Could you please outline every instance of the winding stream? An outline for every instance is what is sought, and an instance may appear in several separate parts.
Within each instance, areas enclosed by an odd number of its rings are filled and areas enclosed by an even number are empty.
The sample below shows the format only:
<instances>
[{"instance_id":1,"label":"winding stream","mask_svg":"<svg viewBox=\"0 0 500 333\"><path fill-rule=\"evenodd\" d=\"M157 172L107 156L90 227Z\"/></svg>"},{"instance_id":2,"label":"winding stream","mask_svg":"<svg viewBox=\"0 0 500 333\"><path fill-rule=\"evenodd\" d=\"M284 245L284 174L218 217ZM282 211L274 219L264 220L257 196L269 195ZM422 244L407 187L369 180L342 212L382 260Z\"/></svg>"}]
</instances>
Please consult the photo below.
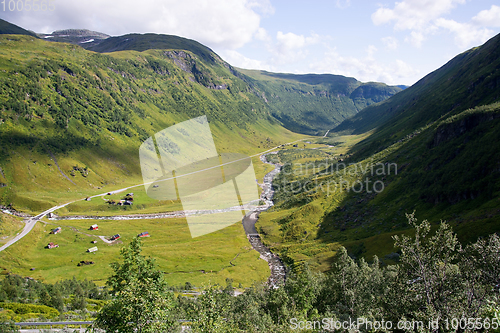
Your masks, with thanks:
<instances>
[{"instance_id":1,"label":"winding stream","mask_svg":"<svg viewBox=\"0 0 500 333\"><path fill-rule=\"evenodd\" d=\"M270 153L261 155L260 158L262 162L273 165L274 169L265 175L262 187L261 200L265 201L265 205L259 206L244 217L242 221L245 232L253 248L260 253L260 258L268 262L271 272L268 283L271 287L276 288L283 284L286 278L286 269L284 264L280 258L269 250L261 241L260 236L257 232L255 225L261 212L266 210L274 205L272 198L274 194L274 190L272 186L272 182L274 178L281 170L281 165L270 163L265 156L278 153L276 152L272 152Z\"/></svg>"}]
</instances>

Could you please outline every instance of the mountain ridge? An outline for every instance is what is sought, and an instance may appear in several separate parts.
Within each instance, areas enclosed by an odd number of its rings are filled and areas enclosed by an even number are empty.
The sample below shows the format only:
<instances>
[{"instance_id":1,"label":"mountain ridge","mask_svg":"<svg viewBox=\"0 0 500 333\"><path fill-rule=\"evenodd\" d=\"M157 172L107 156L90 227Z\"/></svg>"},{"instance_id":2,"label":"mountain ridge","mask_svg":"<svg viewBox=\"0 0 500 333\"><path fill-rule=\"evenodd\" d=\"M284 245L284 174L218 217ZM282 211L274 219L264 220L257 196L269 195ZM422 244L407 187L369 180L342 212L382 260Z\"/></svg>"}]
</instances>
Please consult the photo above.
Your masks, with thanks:
<instances>
[{"instance_id":1,"label":"mountain ridge","mask_svg":"<svg viewBox=\"0 0 500 333\"><path fill-rule=\"evenodd\" d=\"M421 127L446 115L457 114L472 107L494 103L500 99L500 94L497 89L500 85L500 33L479 47L472 48L458 55L436 70L428 74L412 86L406 89L399 94L377 105L370 106L352 118L343 122L332 131L339 133L360 133L375 130L373 136L365 142L359 144L358 148L368 149L367 151L372 152L402 138ZM371 149L364 146L370 141Z\"/></svg>"}]
</instances>

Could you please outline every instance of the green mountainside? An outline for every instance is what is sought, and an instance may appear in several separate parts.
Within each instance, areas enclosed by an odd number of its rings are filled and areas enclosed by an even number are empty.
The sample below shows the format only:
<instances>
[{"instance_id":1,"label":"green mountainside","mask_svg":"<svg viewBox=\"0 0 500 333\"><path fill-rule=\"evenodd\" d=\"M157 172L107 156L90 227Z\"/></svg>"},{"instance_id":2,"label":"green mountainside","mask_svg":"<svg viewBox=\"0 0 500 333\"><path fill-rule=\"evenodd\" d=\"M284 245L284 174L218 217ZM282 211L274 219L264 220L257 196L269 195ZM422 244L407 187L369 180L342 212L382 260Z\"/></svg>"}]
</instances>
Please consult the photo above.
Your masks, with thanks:
<instances>
[{"instance_id":1,"label":"green mountainside","mask_svg":"<svg viewBox=\"0 0 500 333\"><path fill-rule=\"evenodd\" d=\"M293 131L315 135L322 135L346 119L351 117L367 106L384 100L401 91L401 87L391 86L376 82L362 83L353 78L329 74L307 74L303 75L272 73L264 71L246 70L239 70L253 79L252 83L258 87L269 106L273 116L280 120L285 126Z\"/></svg>"},{"instance_id":2,"label":"green mountainside","mask_svg":"<svg viewBox=\"0 0 500 333\"><path fill-rule=\"evenodd\" d=\"M190 51L205 61L215 63L217 58L218 58L212 50L198 42L193 40L172 35L166 35L160 34L148 33L146 34L129 34L121 36L107 38L97 45L89 48L89 50L102 53L116 52L117 51L133 50L141 52L152 49L173 49Z\"/></svg>"},{"instance_id":3,"label":"green mountainside","mask_svg":"<svg viewBox=\"0 0 500 333\"><path fill-rule=\"evenodd\" d=\"M285 171L276 181L276 210L261 214L260 229L267 243L292 264L308 261L325 270L330 269L329 261L339 245L347 246L352 256L370 258L376 254L386 263L394 263L400 255L392 244L392 235L408 233L409 226L404 215L415 211L418 217L437 223L445 219L452 225L460 240L467 243L500 230L500 39L497 35L482 46L463 53L413 86L379 104L367 108L343 123L326 137L315 142L330 144L330 150L312 146L282 151L277 155L280 161L287 164ZM341 136L342 130L362 134Z\"/></svg>"},{"instance_id":4,"label":"green mountainside","mask_svg":"<svg viewBox=\"0 0 500 333\"><path fill-rule=\"evenodd\" d=\"M175 50L122 51L107 55L91 52L71 44L55 43L20 35L1 35L0 40L0 161L1 173L0 202L5 205L11 204L21 210L39 211L61 201L61 191L70 192L70 196L83 196L107 184L140 183L138 148L143 141L155 133L178 122L205 114L213 127L214 138L220 151L231 149L244 153L256 152L297 137L286 130L271 116L263 99L244 81L233 74L230 67L214 54L210 64L189 51ZM91 170L88 176L67 176L83 168Z\"/></svg>"},{"instance_id":5,"label":"green mountainside","mask_svg":"<svg viewBox=\"0 0 500 333\"><path fill-rule=\"evenodd\" d=\"M329 75L324 76L308 75L303 76L267 73L267 77L276 77L277 83L257 80L236 70L205 46L195 41L175 36L148 34L134 34L108 38L103 34L81 29L70 29L51 33L52 38L36 39L25 36L1 35L0 74L0 166L3 171L0 175L0 202L5 205L11 204L21 210L38 211L59 201L61 188L80 196L105 184L116 184L130 181L141 182L137 150L141 142L158 131L180 121L206 114L214 129L216 140L222 148L237 147L238 151L248 153L274 146L296 136L284 128L303 133L321 133L356 112L365 105L381 100L401 89L376 83L363 84L351 78ZM66 176L82 168L92 168L91 176L79 179ZM93 36L101 38L98 45L77 42ZM58 36L75 44L51 42ZM74 44L92 48L99 53L89 51ZM117 164L118 168L107 167L111 163ZM322 114L330 121L321 121Z\"/></svg>"},{"instance_id":6,"label":"green mountainside","mask_svg":"<svg viewBox=\"0 0 500 333\"><path fill-rule=\"evenodd\" d=\"M334 129L334 132L362 133L376 128L375 134L366 142L360 143L359 148L365 148L367 153L372 153L382 148L441 118L460 113L467 109L482 105L486 105L497 101L500 97L500 35L497 35L481 46L467 51L457 56L440 68L426 76L409 88L382 103L368 107L357 115L347 120Z\"/></svg>"},{"instance_id":7,"label":"green mountainside","mask_svg":"<svg viewBox=\"0 0 500 333\"><path fill-rule=\"evenodd\" d=\"M30 31L24 29L16 25L10 23L2 19L0 19L0 34L12 34L27 35L31 36L36 37L36 34Z\"/></svg>"}]
</instances>

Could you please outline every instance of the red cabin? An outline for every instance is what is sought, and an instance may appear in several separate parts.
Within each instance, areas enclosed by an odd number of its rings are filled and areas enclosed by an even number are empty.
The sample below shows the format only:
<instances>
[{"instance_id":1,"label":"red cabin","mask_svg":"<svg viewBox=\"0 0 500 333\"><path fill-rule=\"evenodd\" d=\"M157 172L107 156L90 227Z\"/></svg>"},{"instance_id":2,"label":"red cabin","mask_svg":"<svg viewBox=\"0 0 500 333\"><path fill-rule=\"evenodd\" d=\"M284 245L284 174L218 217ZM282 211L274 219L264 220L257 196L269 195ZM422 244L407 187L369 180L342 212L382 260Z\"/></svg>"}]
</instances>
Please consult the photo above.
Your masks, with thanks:
<instances>
[{"instance_id":1,"label":"red cabin","mask_svg":"<svg viewBox=\"0 0 500 333\"><path fill-rule=\"evenodd\" d=\"M50 242L47 246L48 249L50 249L59 247L59 245L57 244L52 243L54 242Z\"/></svg>"}]
</instances>

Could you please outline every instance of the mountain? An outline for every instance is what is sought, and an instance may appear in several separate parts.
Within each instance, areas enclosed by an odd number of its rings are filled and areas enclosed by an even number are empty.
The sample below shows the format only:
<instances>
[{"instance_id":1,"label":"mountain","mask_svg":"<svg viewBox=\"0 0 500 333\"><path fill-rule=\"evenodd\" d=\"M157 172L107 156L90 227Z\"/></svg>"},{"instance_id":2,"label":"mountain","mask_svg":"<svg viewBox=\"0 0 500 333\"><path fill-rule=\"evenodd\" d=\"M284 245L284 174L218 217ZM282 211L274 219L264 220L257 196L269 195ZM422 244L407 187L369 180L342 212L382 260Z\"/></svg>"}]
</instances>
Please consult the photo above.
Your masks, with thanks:
<instances>
[{"instance_id":1,"label":"mountain","mask_svg":"<svg viewBox=\"0 0 500 333\"><path fill-rule=\"evenodd\" d=\"M38 34L39 37L48 40L48 41L69 43L79 45L85 48L88 48L92 46L95 46L100 43L104 40L110 37L110 36L103 33L92 31L85 29L67 29L55 31L50 34Z\"/></svg>"},{"instance_id":2,"label":"mountain","mask_svg":"<svg viewBox=\"0 0 500 333\"><path fill-rule=\"evenodd\" d=\"M294 136L284 128L301 133L321 134L366 106L384 99L401 90L378 83L362 83L354 79L336 75L297 75L237 70L223 60L209 48L193 40L169 35L147 34L131 34L114 37L101 33L84 29L67 29L39 35L43 38L34 40L23 37L0 36L4 52L0 58L0 96L3 108L0 112L1 170L0 202L17 204L20 209L37 210L56 202L54 198L43 199L30 197L34 189L47 190L43 185L34 183L26 184L23 178L14 179L12 165L19 150L33 149L45 159L49 156L54 159L60 154L73 154L80 151L97 149L93 157L105 155L121 160L127 151L134 151L142 141L157 131L182 120L205 114L215 127L216 139L226 148L228 139L234 136L233 142L240 142L239 151L248 152L278 144L283 137L289 138ZM54 169L50 172L64 178L52 182L61 185L66 182L65 174L78 165L91 165L78 157L66 172ZM122 176L108 174L91 184L115 182ZM26 58L21 55L28 48L33 57ZM129 171L132 175L139 176L139 170ZM8 26L11 32L14 26L4 22ZM27 164L24 172L30 172ZM87 188L91 182L86 178Z\"/></svg>"},{"instance_id":3,"label":"mountain","mask_svg":"<svg viewBox=\"0 0 500 333\"><path fill-rule=\"evenodd\" d=\"M440 68L424 77L414 85L380 104L370 106L355 116L345 121L334 129L334 132L343 133L360 133L375 129L375 133L369 139L358 146L360 150L362 146L368 153L372 153L443 117L448 117L462 112L467 109L482 105L490 104L500 99L500 35L497 35L480 47L471 49L457 56Z\"/></svg>"},{"instance_id":4,"label":"mountain","mask_svg":"<svg viewBox=\"0 0 500 333\"><path fill-rule=\"evenodd\" d=\"M105 54L91 52L73 44L55 43L20 35L1 35L0 76L0 180L0 202L5 205L11 204L19 210L38 211L60 201L60 191L70 191L68 195L78 197L103 186L141 182L138 149L142 141L159 131L181 121L203 115L207 115L219 151L236 150L242 153L252 153L281 144L285 140L293 141L298 136L284 129L270 114L266 104L258 92L238 76L234 75L231 67L213 53L208 61L187 50L172 50L122 51ZM86 177L76 176L81 168L92 170ZM31 57L22 56L29 49Z\"/></svg>"},{"instance_id":5,"label":"mountain","mask_svg":"<svg viewBox=\"0 0 500 333\"><path fill-rule=\"evenodd\" d=\"M24 29L18 26L1 19L0 20L0 34L13 34L26 35L34 37L38 36L33 32Z\"/></svg>"},{"instance_id":6,"label":"mountain","mask_svg":"<svg viewBox=\"0 0 500 333\"><path fill-rule=\"evenodd\" d=\"M444 220L451 224L459 239L465 243L475 242L479 238L500 231L500 34L480 46L458 55L442 67L426 76L414 85L378 104L369 106L350 119L345 121L318 142L329 144L330 149L306 148L295 150L283 150L276 156L286 167L275 183L276 210L260 214L258 229L266 243L292 265L305 261L320 269L329 269L332 257L339 245L346 246L352 257L364 257L370 261L375 254L385 263L395 263L400 255L392 244L392 236L410 233L411 228L404 214L415 212L419 220L429 219L434 225ZM356 135L340 135L352 132Z\"/></svg>"},{"instance_id":7,"label":"mountain","mask_svg":"<svg viewBox=\"0 0 500 333\"><path fill-rule=\"evenodd\" d=\"M384 100L401 91L401 87L391 86L374 82L362 83L353 78L338 75L326 74L307 74L303 75L276 73L261 71L239 69L239 71L252 78L252 82L261 92L271 110L273 116L278 119L288 128L297 132L315 135L323 135L346 119L351 117L367 106Z\"/></svg>"},{"instance_id":8,"label":"mountain","mask_svg":"<svg viewBox=\"0 0 500 333\"><path fill-rule=\"evenodd\" d=\"M215 63L217 58L218 58L212 50L198 42L193 40L172 35L166 35L160 34L149 33L145 34L129 34L121 36L113 37L108 38L97 45L88 47L89 50L102 53L116 52L117 51L133 50L141 52L152 49L172 49L189 51L198 56L202 59L208 62Z\"/></svg>"}]
</instances>

